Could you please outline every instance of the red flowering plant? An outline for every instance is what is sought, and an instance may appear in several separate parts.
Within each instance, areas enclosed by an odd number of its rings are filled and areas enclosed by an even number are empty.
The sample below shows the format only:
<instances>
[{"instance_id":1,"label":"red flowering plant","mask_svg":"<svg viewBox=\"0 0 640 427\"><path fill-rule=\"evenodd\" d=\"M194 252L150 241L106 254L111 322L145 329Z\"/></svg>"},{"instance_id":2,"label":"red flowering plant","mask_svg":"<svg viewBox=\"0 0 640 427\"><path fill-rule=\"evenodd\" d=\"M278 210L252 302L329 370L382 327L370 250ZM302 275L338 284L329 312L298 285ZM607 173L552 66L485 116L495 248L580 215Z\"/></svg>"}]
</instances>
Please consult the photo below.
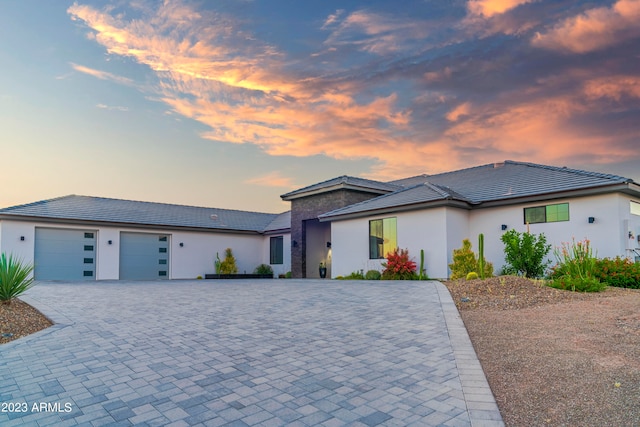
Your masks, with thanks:
<instances>
[{"instance_id":1,"label":"red flowering plant","mask_svg":"<svg viewBox=\"0 0 640 427\"><path fill-rule=\"evenodd\" d=\"M393 252L389 252L386 257L386 262L381 263L384 268L381 279L386 280L417 280L416 267L416 263L409 258L409 254L407 249L402 249L396 248Z\"/></svg>"}]
</instances>

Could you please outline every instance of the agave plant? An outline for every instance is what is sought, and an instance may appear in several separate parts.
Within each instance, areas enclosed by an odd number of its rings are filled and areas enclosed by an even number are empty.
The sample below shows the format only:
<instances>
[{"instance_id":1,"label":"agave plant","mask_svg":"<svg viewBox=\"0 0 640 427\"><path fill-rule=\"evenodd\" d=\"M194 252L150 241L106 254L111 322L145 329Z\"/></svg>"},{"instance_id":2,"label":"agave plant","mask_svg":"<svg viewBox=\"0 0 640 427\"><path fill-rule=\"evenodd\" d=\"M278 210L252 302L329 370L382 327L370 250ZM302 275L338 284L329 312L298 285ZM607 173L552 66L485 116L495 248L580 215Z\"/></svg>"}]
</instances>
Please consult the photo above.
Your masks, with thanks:
<instances>
[{"instance_id":1,"label":"agave plant","mask_svg":"<svg viewBox=\"0 0 640 427\"><path fill-rule=\"evenodd\" d=\"M33 265L24 263L11 255L8 257L3 252L0 256L0 301L4 304L10 304L12 299L20 295L30 288L34 283L33 278L29 276L33 270Z\"/></svg>"}]
</instances>

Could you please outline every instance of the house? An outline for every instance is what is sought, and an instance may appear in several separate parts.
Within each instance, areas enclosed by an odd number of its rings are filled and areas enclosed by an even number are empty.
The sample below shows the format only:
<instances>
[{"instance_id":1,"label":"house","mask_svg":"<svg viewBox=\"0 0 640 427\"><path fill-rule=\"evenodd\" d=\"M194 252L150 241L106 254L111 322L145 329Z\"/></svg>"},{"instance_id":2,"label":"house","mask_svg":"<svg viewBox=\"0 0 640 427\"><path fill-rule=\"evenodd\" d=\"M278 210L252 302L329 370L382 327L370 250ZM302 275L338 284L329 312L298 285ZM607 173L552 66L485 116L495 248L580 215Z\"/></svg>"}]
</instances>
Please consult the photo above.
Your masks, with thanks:
<instances>
[{"instance_id":1,"label":"house","mask_svg":"<svg viewBox=\"0 0 640 427\"><path fill-rule=\"evenodd\" d=\"M501 234L510 229L545 234L552 245L589 238L599 257L624 257L640 260L640 184L621 176L513 161L506 161L433 175L423 175L387 182L341 176L284 194L280 198L291 203L291 212L272 214L78 196L68 196L0 210L0 251L13 253L35 264L35 278L43 280L145 279L168 279L191 278L213 271L213 258L229 246L233 249L241 272L251 272L259 263L271 264L276 274L292 271L294 277L319 277L318 266L322 262L329 268L328 277L347 275L354 271L381 270L385 254L396 247L406 248L414 258L424 249L427 273L430 277L447 278L453 250L462 246L462 239L469 238L475 246L480 232L485 235L485 256L498 270L504 262Z\"/></svg>"},{"instance_id":2,"label":"house","mask_svg":"<svg viewBox=\"0 0 640 427\"><path fill-rule=\"evenodd\" d=\"M476 248L479 233L485 235L485 257L499 270L504 263L503 245L499 237L509 229L545 234L549 243L558 246L573 239L589 238L599 257L626 257L637 260L640 253L640 185L627 178L613 175L513 161L506 161L441 174L417 176L385 183L343 176L285 194L281 197L292 202L291 219L291 254L293 274L298 277L317 277L317 265L324 261L330 268L330 276L347 275L354 271L381 270L385 254L396 247L405 248L416 258L424 249L427 274L431 277L444 278L449 276L448 264L452 262L452 250L462 247L462 239L469 238Z\"/></svg>"},{"instance_id":3,"label":"house","mask_svg":"<svg viewBox=\"0 0 640 427\"><path fill-rule=\"evenodd\" d=\"M34 277L38 280L94 280L125 279L129 280L180 279L194 278L214 272L214 260L218 252L223 259L225 248L232 248L240 272L251 273L260 263L271 264L275 274L283 274L290 270L289 247L289 213L273 214L102 198L71 195L0 210L0 251L12 253L26 261L34 263Z\"/></svg>"}]
</instances>

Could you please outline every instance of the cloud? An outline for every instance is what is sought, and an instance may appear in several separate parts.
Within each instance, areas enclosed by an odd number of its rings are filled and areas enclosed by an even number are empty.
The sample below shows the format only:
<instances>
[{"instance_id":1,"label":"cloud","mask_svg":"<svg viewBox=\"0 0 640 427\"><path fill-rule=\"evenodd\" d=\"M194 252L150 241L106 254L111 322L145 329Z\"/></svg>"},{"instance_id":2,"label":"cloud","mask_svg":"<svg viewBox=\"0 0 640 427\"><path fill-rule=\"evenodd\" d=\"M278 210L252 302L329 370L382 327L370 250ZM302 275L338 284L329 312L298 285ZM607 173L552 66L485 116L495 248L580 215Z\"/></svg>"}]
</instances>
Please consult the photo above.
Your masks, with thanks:
<instances>
[{"instance_id":1,"label":"cloud","mask_svg":"<svg viewBox=\"0 0 640 427\"><path fill-rule=\"evenodd\" d=\"M535 30L550 37L551 31L569 21L567 7L556 13L550 5L539 1L474 2L478 15L469 17L471 4L463 6L454 20L402 16L371 10L339 10L320 21L316 46L306 39L310 54L293 55L249 32L240 18L173 0L153 7L140 3L134 20L125 13L75 4L67 11L111 57L132 60L153 71L153 98L166 104L174 116L192 119L208 127L200 136L219 143L254 144L272 156L305 156L322 155L337 159L369 159L371 166L370 178L389 179L420 173L433 173L506 158L572 165L581 156L592 163L639 157L631 150L640 133L634 114L640 107L638 72L626 51L610 50L605 57L576 59L575 55L558 55L530 42ZM288 178L277 174L250 179L253 184L291 186ZM631 17L635 4L620 0L608 10ZM118 76L73 64L75 70L117 82Z\"/></svg>"},{"instance_id":2,"label":"cloud","mask_svg":"<svg viewBox=\"0 0 640 427\"><path fill-rule=\"evenodd\" d=\"M94 69L84 66L73 63L70 63L73 69L79 72L90 75L99 79L104 80L108 80L116 82L121 84L130 85L134 83L131 79L124 77L115 75L111 73Z\"/></svg>"},{"instance_id":3,"label":"cloud","mask_svg":"<svg viewBox=\"0 0 640 427\"><path fill-rule=\"evenodd\" d=\"M251 184L262 186L282 188L295 188L296 185L291 177L287 177L282 175L280 171L275 171L269 173L246 180L245 182Z\"/></svg>"},{"instance_id":4,"label":"cloud","mask_svg":"<svg viewBox=\"0 0 640 427\"><path fill-rule=\"evenodd\" d=\"M120 106L111 106L104 104L100 103L95 105L98 108L107 110L112 111L121 111L125 112L130 110L129 109L128 107Z\"/></svg>"},{"instance_id":5,"label":"cloud","mask_svg":"<svg viewBox=\"0 0 640 427\"><path fill-rule=\"evenodd\" d=\"M602 49L640 36L640 0L619 0L610 7L601 7L589 9L579 15L565 19L548 31L536 34L531 41L532 45L536 47L561 51L567 51L580 54Z\"/></svg>"},{"instance_id":6,"label":"cloud","mask_svg":"<svg viewBox=\"0 0 640 427\"><path fill-rule=\"evenodd\" d=\"M536 0L469 0L468 9L471 14L483 16L489 18L495 15L503 14L523 4L532 2Z\"/></svg>"}]
</instances>

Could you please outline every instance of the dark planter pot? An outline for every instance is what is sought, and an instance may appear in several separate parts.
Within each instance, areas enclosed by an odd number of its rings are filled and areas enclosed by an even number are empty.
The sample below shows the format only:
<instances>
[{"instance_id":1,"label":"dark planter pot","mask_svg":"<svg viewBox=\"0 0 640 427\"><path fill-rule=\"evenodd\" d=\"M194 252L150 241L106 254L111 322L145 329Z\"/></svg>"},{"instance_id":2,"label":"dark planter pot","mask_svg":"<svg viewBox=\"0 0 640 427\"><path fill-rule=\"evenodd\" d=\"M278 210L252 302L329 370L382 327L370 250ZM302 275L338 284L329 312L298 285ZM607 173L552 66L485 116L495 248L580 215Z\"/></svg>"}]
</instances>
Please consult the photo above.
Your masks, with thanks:
<instances>
[{"instance_id":1,"label":"dark planter pot","mask_svg":"<svg viewBox=\"0 0 640 427\"><path fill-rule=\"evenodd\" d=\"M325 267L320 267L319 270L319 274L321 278L326 278L327 270L327 268Z\"/></svg>"},{"instance_id":2,"label":"dark planter pot","mask_svg":"<svg viewBox=\"0 0 640 427\"><path fill-rule=\"evenodd\" d=\"M205 274L205 279L273 279L273 274Z\"/></svg>"}]
</instances>

